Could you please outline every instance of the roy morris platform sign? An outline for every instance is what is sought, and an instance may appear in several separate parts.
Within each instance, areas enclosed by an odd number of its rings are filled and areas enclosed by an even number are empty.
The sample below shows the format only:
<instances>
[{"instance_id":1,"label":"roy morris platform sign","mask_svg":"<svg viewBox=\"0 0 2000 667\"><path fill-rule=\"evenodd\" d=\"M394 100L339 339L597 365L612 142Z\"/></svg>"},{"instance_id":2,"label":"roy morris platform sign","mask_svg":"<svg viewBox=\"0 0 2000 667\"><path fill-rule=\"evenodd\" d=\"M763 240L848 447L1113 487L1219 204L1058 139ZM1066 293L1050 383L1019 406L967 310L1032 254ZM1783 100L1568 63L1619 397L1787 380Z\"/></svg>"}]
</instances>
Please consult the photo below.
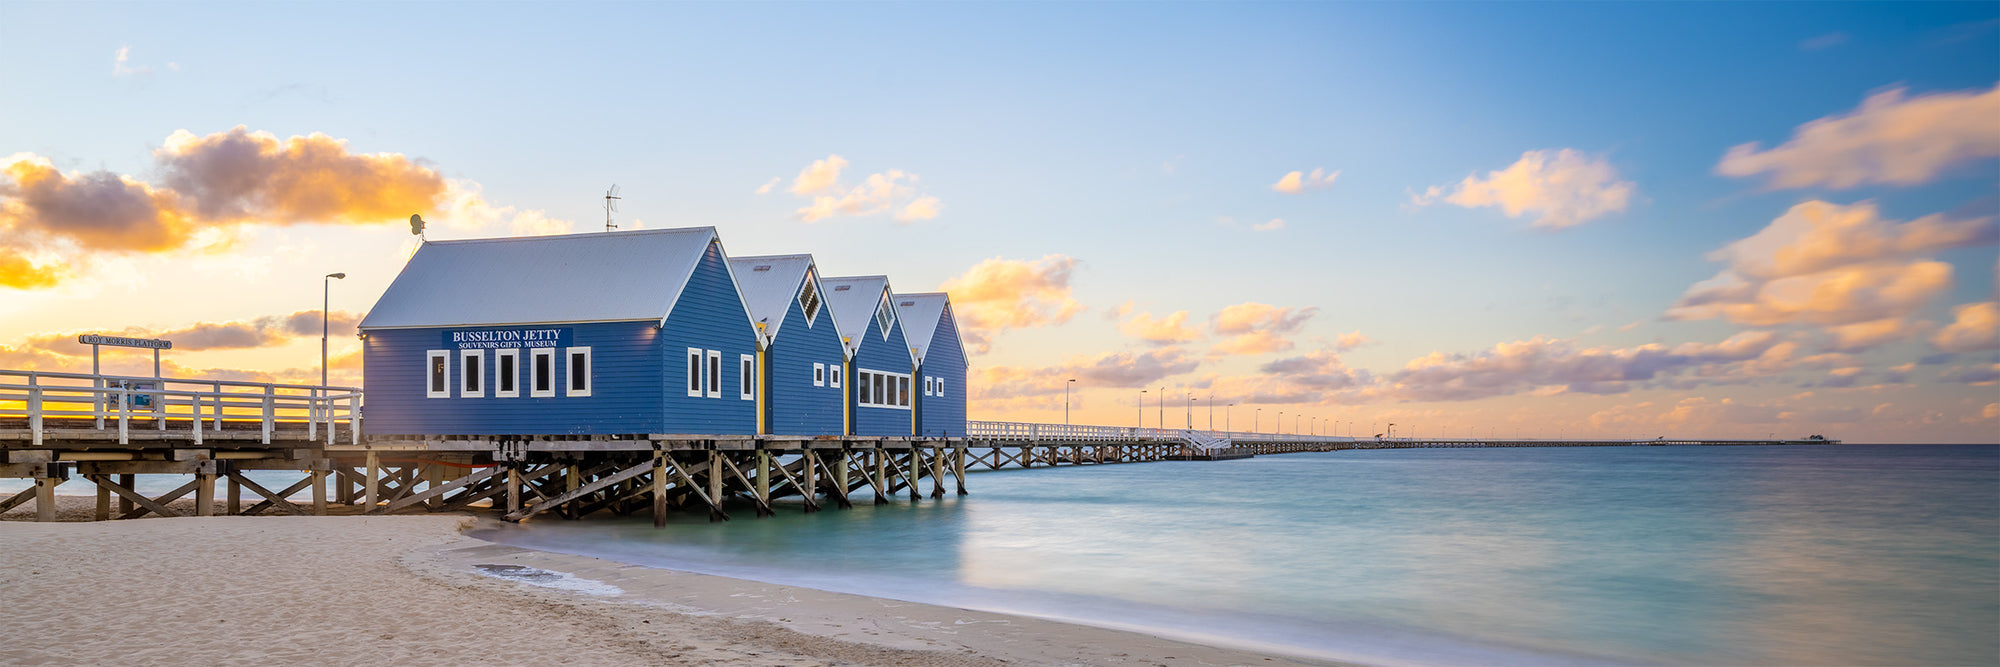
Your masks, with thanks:
<instances>
[{"instance_id":1,"label":"roy morris platform sign","mask_svg":"<svg viewBox=\"0 0 2000 667\"><path fill-rule=\"evenodd\" d=\"M78 335L78 342L87 345L105 345L153 349L157 350L172 349L172 341L160 339L145 339L113 336L91 335Z\"/></svg>"}]
</instances>

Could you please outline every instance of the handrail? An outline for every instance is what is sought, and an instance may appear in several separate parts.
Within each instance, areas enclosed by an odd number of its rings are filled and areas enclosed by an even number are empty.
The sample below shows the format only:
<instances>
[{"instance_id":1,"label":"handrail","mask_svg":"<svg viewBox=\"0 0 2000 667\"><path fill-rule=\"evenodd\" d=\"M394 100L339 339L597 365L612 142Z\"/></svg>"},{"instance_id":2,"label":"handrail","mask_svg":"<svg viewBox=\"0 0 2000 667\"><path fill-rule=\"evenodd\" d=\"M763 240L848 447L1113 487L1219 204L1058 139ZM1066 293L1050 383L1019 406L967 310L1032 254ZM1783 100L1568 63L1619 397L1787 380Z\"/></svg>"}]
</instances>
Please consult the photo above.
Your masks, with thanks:
<instances>
[{"instance_id":1,"label":"handrail","mask_svg":"<svg viewBox=\"0 0 2000 667\"><path fill-rule=\"evenodd\" d=\"M279 421L305 421L308 441L318 440L323 425L326 444L334 444L337 423L345 422L351 442L359 444L362 395L360 388L221 380L87 374L0 369L0 418L26 418L34 446L42 446L49 417L91 418L96 430L110 430L104 422L115 418L119 444L129 444L132 419L151 420L154 430L167 432L169 419L186 419L191 441L201 445L206 432L220 432L227 420L256 421L261 425L261 442L270 444Z\"/></svg>"}]
</instances>

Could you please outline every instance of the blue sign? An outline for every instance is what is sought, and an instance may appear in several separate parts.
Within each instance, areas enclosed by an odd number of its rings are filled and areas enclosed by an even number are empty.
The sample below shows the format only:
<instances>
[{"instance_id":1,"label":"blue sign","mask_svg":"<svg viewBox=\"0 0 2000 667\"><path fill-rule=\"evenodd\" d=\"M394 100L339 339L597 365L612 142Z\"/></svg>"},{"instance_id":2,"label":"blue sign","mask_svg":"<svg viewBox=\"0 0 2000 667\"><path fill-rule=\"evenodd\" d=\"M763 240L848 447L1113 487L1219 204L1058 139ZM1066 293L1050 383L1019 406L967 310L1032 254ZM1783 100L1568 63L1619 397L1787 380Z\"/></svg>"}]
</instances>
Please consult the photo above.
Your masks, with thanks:
<instances>
[{"instance_id":1,"label":"blue sign","mask_svg":"<svg viewBox=\"0 0 2000 667\"><path fill-rule=\"evenodd\" d=\"M443 344L447 349L494 349L567 347L573 343L573 328L504 328L499 329L448 330L443 332Z\"/></svg>"}]
</instances>

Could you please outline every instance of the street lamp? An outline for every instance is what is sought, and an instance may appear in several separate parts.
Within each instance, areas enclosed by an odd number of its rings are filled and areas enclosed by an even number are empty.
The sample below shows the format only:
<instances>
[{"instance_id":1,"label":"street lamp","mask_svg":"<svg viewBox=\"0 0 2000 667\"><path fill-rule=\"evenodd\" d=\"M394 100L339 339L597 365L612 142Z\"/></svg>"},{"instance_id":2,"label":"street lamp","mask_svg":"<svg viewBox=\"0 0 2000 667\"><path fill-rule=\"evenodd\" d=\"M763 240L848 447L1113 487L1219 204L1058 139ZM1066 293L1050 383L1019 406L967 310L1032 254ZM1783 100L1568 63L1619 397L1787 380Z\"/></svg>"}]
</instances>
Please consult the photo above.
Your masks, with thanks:
<instances>
[{"instance_id":1,"label":"street lamp","mask_svg":"<svg viewBox=\"0 0 2000 667\"><path fill-rule=\"evenodd\" d=\"M1210 402L1210 406L1208 410L1208 430L1213 432L1213 408L1214 402L1212 393L1208 398Z\"/></svg>"},{"instance_id":2,"label":"street lamp","mask_svg":"<svg viewBox=\"0 0 2000 667\"><path fill-rule=\"evenodd\" d=\"M1274 432L1281 435L1283 434L1282 425L1282 418L1284 414L1284 411L1279 411L1276 419L1276 423L1274 427Z\"/></svg>"},{"instance_id":3,"label":"street lamp","mask_svg":"<svg viewBox=\"0 0 2000 667\"><path fill-rule=\"evenodd\" d=\"M1261 414L1261 408L1257 408L1253 416L1253 433L1260 432Z\"/></svg>"},{"instance_id":4,"label":"street lamp","mask_svg":"<svg viewBox=\"0 0 2000 667\"><path fill-rule=\"evenodd\" d=\"M1065 385L1065 425L1070 425L1070 389L1076 381L1075 379L1068 379Z\"/></svg>"},{"instance_id":5,"label":"street lamp","mask_svg":"<svg viewBox=\"0 0 2000 667\"><path fill-rule=\"evenodd\" d=\"M1189 394L1186 406L1186 428L1192 431L1192 404L1197 398Z\"/></svg>"},{"instance_id":6,"label":"street lamp","mask_svg":"<svg viewBox=\"0 0 2000 667\"><path fill-rule=\"evenodd\" d=\"M1225 406L1225 432L1233 432L1231 429L1231 415L1233 411L1233 407L1234 403L1230 403Z\"/></svg>"},{"instance_id":7,"label":"street lamp","mask_svg":"<svg viewBox=\"0 0 2000 667\"><path fill-rule=\"evenodd\" d=\"M1164 430L1164 397L1165 399L1164 386L1158 391L1159 405L1159 428Z\"/></svg>"},{"instance_id":8,"label":"street lamp","mask_svg":"<svg viewBox=\"0 0 2000 667\"><path fill-rule=\"evenodd\" d=\"M1138 416L1137 427L1143 429L1143 399L1148 390L1141 389L1138 398L1136 405L1138 411L1137 416Z\"/></svg>"},{"instance_id":9,"label":"street lamp","mask_svg":"<svg viewBox=\"0 0 2000 667\"><path fill-rule=\"evenodd\" d=\"M328 383L328 312L330 304L330 280L335 279L343 279L347 276L344 272L327 274L323 279L322 337L321 382L321 386L325 387Z\"/></svg>"}]
</instances>

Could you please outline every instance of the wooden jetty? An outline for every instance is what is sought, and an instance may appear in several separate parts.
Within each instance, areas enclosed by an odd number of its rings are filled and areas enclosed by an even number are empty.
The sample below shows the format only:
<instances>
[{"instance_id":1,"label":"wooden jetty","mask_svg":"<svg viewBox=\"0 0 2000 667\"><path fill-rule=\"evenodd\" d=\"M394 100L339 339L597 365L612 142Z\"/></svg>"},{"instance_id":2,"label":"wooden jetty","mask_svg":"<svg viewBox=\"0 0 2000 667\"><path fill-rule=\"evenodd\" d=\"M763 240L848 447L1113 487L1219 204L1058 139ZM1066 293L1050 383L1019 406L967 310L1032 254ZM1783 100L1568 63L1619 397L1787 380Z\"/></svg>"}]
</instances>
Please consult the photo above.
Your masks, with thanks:
<instances>
[{"instance_id":1,"label":"wooden jetty","mask_svg":"<svg viewBox=\"0 0 2000 667\"><path fill-rule=\"evenodd\" d=\"M1744 441L1690 440L1453 440L1381 439L1005 422L968 422L965 438L692 434L425 436L366 433L361 417L362 392L348 387L0 370L0 478L33 479L33 487L0 500L0 512L34 501L38 520L54 520L56 487L79 477L95 487L97 520L181 515L171 504L192 494L195 515L369 513L487 510L517 522L544 513L571 519L606 511L620 516L649 510L658 525L673 511L706 511L712 520L729 520L724 504L736 499L762 517L777 511L779 501L794 497L805 512L848 506L856 494L880 504L905 495L912 501L967 493L966 474L986 470L1184 460L1217 461L1275 454L1385 448L1837 444L1830 440ZM193 480L158 496L142 495L133 482L141 474L191 475ZM269 489L244 473L263 470L298 471L303 478L283 489ZM310 489L310 503L290 500ZM218 481L226 487L223 500L215 498Z\"/></svg>"}]
</instances>

